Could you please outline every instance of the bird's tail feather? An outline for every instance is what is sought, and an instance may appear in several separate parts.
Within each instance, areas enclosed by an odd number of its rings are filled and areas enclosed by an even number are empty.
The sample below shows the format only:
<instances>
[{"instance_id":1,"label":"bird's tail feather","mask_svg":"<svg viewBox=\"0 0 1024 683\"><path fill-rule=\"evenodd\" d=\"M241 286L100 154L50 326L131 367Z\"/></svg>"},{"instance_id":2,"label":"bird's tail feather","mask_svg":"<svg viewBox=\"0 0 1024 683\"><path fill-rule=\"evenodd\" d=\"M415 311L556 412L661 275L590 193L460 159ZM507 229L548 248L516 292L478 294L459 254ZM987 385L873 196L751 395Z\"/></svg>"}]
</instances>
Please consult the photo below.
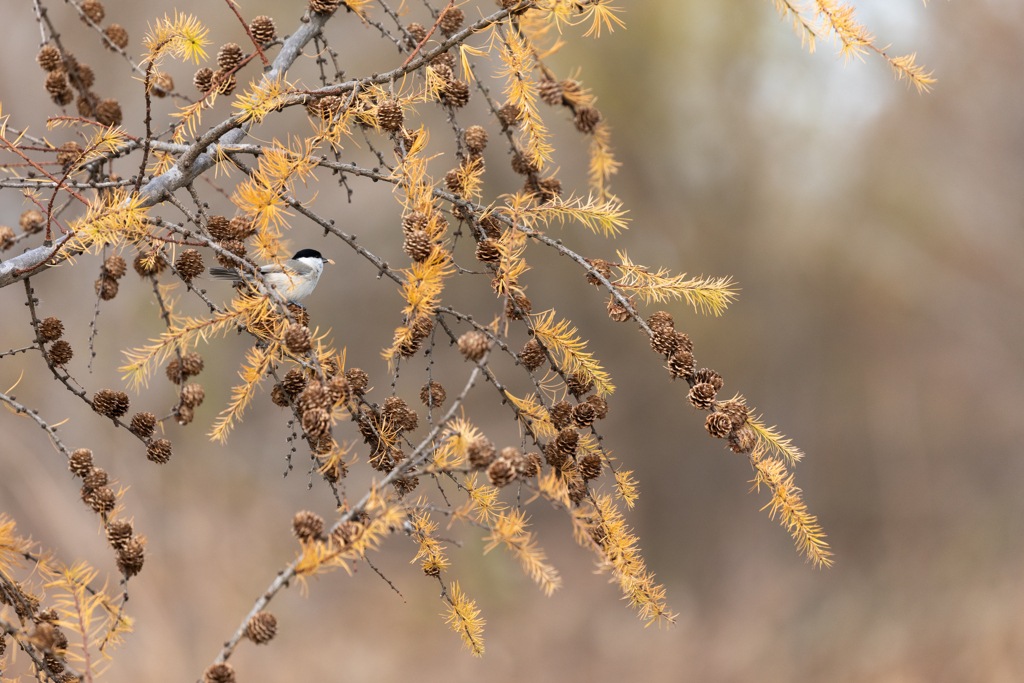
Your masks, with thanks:
<instances>
[{"instance_id":1,"label":"bird's tail feather","mask_svg":"<svg viewBox=\"0 0 1024 683\"><path fill-rule=\"evenodd\" d=\"M212 278L220 280L241 281L245 278L235 269L231 268L226 268L214 267L209 269L209 273Z\"/></svg>"}]
</instances>

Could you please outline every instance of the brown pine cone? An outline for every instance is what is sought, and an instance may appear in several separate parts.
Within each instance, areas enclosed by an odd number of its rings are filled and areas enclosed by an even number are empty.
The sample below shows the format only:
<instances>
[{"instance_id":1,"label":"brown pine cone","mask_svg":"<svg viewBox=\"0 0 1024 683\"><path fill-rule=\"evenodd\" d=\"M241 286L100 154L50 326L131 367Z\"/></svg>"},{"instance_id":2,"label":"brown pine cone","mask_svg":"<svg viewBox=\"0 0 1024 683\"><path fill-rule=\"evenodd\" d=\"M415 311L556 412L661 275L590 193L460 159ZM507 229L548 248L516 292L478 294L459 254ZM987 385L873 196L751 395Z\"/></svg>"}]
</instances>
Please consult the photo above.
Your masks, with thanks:
<instances>
[{"instance_id":1,"label":"brown pine cone","mask_svg":"<svg viewBox=\"0 0 1024 683\"><path fill-rule=\"evenodd\" d=\"M122 112L119 103L114 99L105 99L98 104L96 110L96 120L104 126L119 126L122 122Z\"/></svg>"},{"instance_id":2,"label":"brown pine cone","mask_svg":"<svg viewBox=\"0 0 1024 683\"><path fill-rule=\"evenodd\" d=\"M580 428L586 428L591 426L595 420L597 412L593 405L588 402L582 402L573 407L572 412L572 420L575 425Z\"/></svg>"},{"instance_id":3,"label":"brown pine cone","mask_svg":"<svg viewBox=\"0 0 1024 683\"><path fill-rule=\"evenodd\" d=\"M517 470L522 477L529 478L533 478L539 476L541 469L542 460L540 454L532 452L525 456L523 468Z\"/></svg>"},{"instance_id":4,"label":"brown pine cone","mask_svg":"<svg viewBox=\"0 0 1024 683\"><path fill-rule=\"evenodd\" d=\"M250 31L254 40L259 44L263 45L273 40L276 36L276 27L273 19L266 15L261 15L254 18L250 24Z\"/></svg>"},{"instance_id":5,"label":"brown pine cone","mask_svg":"<svg viewBox=\"0 0 1024 683\"><path fill-rule=\"evenodd\" d=\"M318 440L324 437L329 431L331 425L329 412L321 408L309 408L302 413L302 425L305 432L314 440Z\"/></svg>"},{"instance_id":6,"label":"brown pine cone","mask_svg":"<svg viewBox=\"0 0 1024 683\"><path fill-rule=\"evenodd\" d=\"M550 202L562 195L562 185L560 180L553 178L546 178L536 181L532 178L528 178L523 189L525 193L529 195L542 204Z\"/></svg>"},{"instance_id":7,"label":"brown pine cone","mask_svg":"<svg viewBox=\"0 0 1024 683\"><path fill-rule=\"evenodd\" d=\"M487 263L497 263L501 261L502 256L500 248L497 241L489 238L485 238L478 243L475 254L476 258L482 262Z\"/></svg>"},{"instance_id":8,"label":"brown pine cone","mask_svg":"<svg viewBox=\"0 0 1024 683\"><path fill-rule=\"evenodd\" d=\"M487 469L487 476L492 485L501 488L509 484L515 479L516 473L511 463L503 457L500 457L491 462Z\"/></svg>"},{"instance_id":9,"label":"brown pine cone","mask_svg":"<svg viewBox=\"0 0 1024 683\"><path fill-rule=\"evenodd\" d=\"M731 432L728 437L728 445L731 450L736 453L749 453L755 447L757 438L755 433L749 425L744 426Z\"/></svg>"},{"instance_id":10,"label":"brown pine cone","mask_svg":"<svg viewBox=\"0 0 1024 683\"><path fill-rule=\"evenodd\" d=\"M287 309L291 316L297 324L308 327L309 326L310 318L308 311L299 305L294 303L287 304Z\"/></svg>"},{"instance_id":11,"label":"brown pine cone","mask_svg":"<svg viewBox=\"0 0 1024 683\"><path fill-rule=\"evenodd\" d=\"M552 106L562 105L563 95L562 85L560 82L545 78L538 84L538 93L543 101Z\"/></svg>"},{"instance_id":12,"label":"brown pine cone","mask_svg":"<svg viewBox=\"0 0 1024 683\"><path fill-rule=\"evenodd\" d=\"M171 446L171 442L166 439L161 438L151 442L147 447L147 458L151 461L158 464L164 464L168 462L172 454Z\"/></svg>"},{"instance_id":13,"label":"brown pine cone","mask_svg":"<svg viewBox=\"0 0 1024 683\"><path fill-rule=\"evenodd\" d=\"M471 153L476 154L480 154L486 147L488 140L488 135L486 131L482 126L477 125L473 125L466 129L464 136L466 144Z\"/></svg>"},{"instance_id":14,"label":"brown pine cone","mask_svg":"<svg viewBox=\"0 0 1024 683\"><path fill-rule=\"evenodd\" d=\"M74 95L70 89L68 89L52 96L51 98L53 102L62 107L68 106L74 99Z\"/></svg>"},{"instance_id":15,"label":"brown pine cone","mask_svg":"<svg viewBox=\"0 0 1024 683\"><path fill-rule=\"evenodd\" d=\"M577 130L585 134L592 134L602 119L600 112L596 108L589 106L584 106L577 108L574 121Z\"/></svg>"},{"instance_id":16,"label":"brown pine cone","mask_svg":"<svg viewBox=\"0 0 1024 683\"><path fill-rule=\"evenodd\" d=\"M572 420L572 414L573 408L572 404L567 401L560 401L553 405L550 413L553 425L556 429L561 430L569 426Z\"/></svg>"},{"instance_id":17,"label":"brown pine cone","mask_svg":"<svg viewBox=\"0 0 1024 683\"><path fill-rule=\"evenodd\" d=\"M93 398L92 404L95 411L105 416L112 418L117 418L123 416L127 411L129 407L129 403L127 395L123 392L104 389L96 393Z\"/></svg>"},{"instance_id":18,"label":"brown pine cone","mask_svg":"<svg viewBox=\"0 0 1024 683\"><path fill-rule=\"evenodd\" d=\"M729 400L718 405L717 410L730 418L732 429L738 429L742 427L746 424L749 414L749 410L747 406L738 400Z\"/></svg>"},{"instance_id":19,"label":"brown pine cone","mask_svg":"<svg viewBox=\"0 0 1024 683\"><path fill-rule=\"evenodd\" d=\"M104 34L109 40L114 45L123 50L129 45L129 37L126 30L118 24L111 24L104 30ZM108 49L114 50L109 44L105 43Z\"/></svg>"},{"instance_id":20,"label":"brown pine cone","mask_svg":"<svg viewBox=\"0 0 1024 683\"><path fill-rule=\"evenodd\" d=\"M476 330L472 330L462 335L458 341L458 348L465 358L474 362L482 359L487 352L490 346L488 338L483 332Z\"/></svg>"},{"instance_id":21,"label":"brown pine cone","mask_svg":"<svg viewBox=\"0 0 1024 683\"><path fill-rule=\"evenodd\" d=\"M310 410L317 409L329 413L332 406L332 400L330 394L318 380L311 380L297 401L300 413L305 413Z\"/></svg>"},{"instance_id":22,"label":"brown pine cone","mask_svg":"<svg viewBox=\"0 0 1024 683\"><path fill-rule=\"evenodd\" d=\"M693 347L692 342L687 334L676 331L675 334L678 348L692 353Z\"/></svg>"},{"instance_id":23,"label":"brown pine cone","mask_svg":"<svg viewBox=\"0 0 1024 683\"><path fill-rule=\"evenodd\" d=\"M611 280L611 268L608 262L602 259L594 259L590 261L591 267L607 280ZM592 273L588 272L586 276L588 283L600 287L602 284L600 280Z\"/></svg>"},{"instance_id":24,"label":"brown pine cone","mask_svg":"<svg viewBox=\"0 0 1024 683\"><path fill-rule=\"evenodd\" d=\"M50 45L46 45L39 52L36 59L40 66L47 72L53 72L62 69L63 63L60 52L57 48Z\"/></svg>"},{"instance_id":25,"label":"brown pine cone","mask_svg":"<svg viewBox=\"0 0 1024 683\"><path fill-rule=\"evenodd\" d=\"M714 403L716 391L712 385L707 383L699 383L692 387L688 395L689 400L694 407L704 410L709 410Z\"/></svg>"},{"instance_id":26,"label":"brown pine cone","mask_svg":"<svg viewBox=\"0 0 1024 683\"><path fill-rule=\"evenodd\" d=\"M227 43L220 47L217 56L217 62L220 69L226 72L232 70L241 62L244 55L242 48L237 43Z\"/></svg>"},{"instance_id":27,"label":"brown pine cone","mask_svg":"<svg viewBox=\"0 0 1024 683\"><path fill-rule=\"evenodd\" d=\"M365 392L368 386L369 380L368 374L358 368L351 368L345 372L345 375L352 393L355 396L362 396Z\"/></svg>"},{"instance_id":28,"label":"brown pine cone","mask_svg":"<svg viewBox=\"0 0 1024 683\"><path fill-rule=\"evenodd\" d=\"M603 468L603 463L600 456L596 453L591 453L586 454L579 459L578 470L581 477L586 481L594 479L601 475Z\"/></svg>"},{"instance_id":29,"label":"brown pine cone","mask_svg":"<svg viewBox=\"0 0 1024 683\"><path fill-rule=\"evenodd\" d=\"M117 280L107 277L100 277L95 281L94 286L95 293L104 301L109 301L116 297L119 288Z\"/></svg>"},{"instance_id":30,"label":"brown pine cone","mask_svg":"<svg viewBox=\"0 0 1024 683\"><path fill-rule=\"evenodd\" d=\"M214 72L209 67L203 67L195 72L193 79L193 83L197 90L204 94L208 93L212 88L213 74Z\"/></svg>"},{"instance_id":31,"label":"brown pine cone","mask_svg":"<svg viewBox=\"0 0 1024 683\"><path fill-rule=\"evenodd\" d=\"M185 426L191 423L195 417L194 409L186 405L178 405L176 412L176 419L179 425Z\"/></svg>"},{"instance_id":32,"label":"brown pine cone","mask_svg":"<svg viewBox=\"0 0 1024 683\"><path fill-rule=\"evenodd\" d=\"M602 397L595 394L588 397L587 403L594 407L596 419L603 419L608 415L609 409L607 401Z\"/></svg>"},{"instance_id":33,"label":"brown pine cone","mask_svg":"<svg viewBox=\"0 0 1024 683\"><path fill-rule=\"evenodd\" d=\"M396 479L392 482L397 494L400 498L405 496L412 492L419 485L419 478L415 476L410 477L405 477Z\"/></svg>"},{"instance_id":34,"label":"brown pine cone","mask_svg":"<svg viewBox=\"0 0 1024 683\"><path fill-rule=\"evenodd\" d=\"M592 379L584 374L581 369L569 377L566 383L568 391L574 396L578 398L586 394L593 389L594 384Z\"/></svg>"},{"instance_id":35,"label":"brown pine cone","mask_svg":"<svg viewBox=\"0 0 1024 683\"><path fill-rule=\"evenodd\" d=\"M76 72L79 80L84 88L91 88L95 82L95 75L92 69L88 65L82 64L78 64Z\"/></svg>"},{"instance_id":36,"label":"brown pine cone","mask_svg":"<svg viewBox=\"0 0 1024 683\"><path fill-rule=\"evenodd\" d=\"M393 396L386 398L380 412L392 424L401 424L403 420L403 415L408 406L406 402L400 397Z\"/></svg>"},{"instance_id":37,"label":"brown pine cone","mask_svg":"<svg viewBox=\"0 0 1024 683\"><path fill-rule=\"evenodd\" d=\"M453 54L446 51L447 52L440 53L429 60L429 64L432 66L446 65L449 69L455 69L455 58Z\"/></svg>"},{"instance_id":38,"label":"brown pine cone","mask_svg":"<svg viewBox=\"0 0 1024 683\"><path fill-rule=\"evenodd\" d=\"M308 380L304 373L299 368L293 368L287 372L282 382L283 388L286 393L292 396L297 396L307 387Z\"/></svg>"},{"instance_id":39,"label":"brown pine cone","mask_svg":"<svg viewBox=\"0 0 1024 683\"><path fill-rule=\"evenodd\" d=\"M203 683L235 683L236 679L234 670L232 666L226 663L217 663L210 666L204 671L203 678ZM322 13L327 13L333 10L317 10L315 5L333 3L335 9L339 3L339 0L310 0L310 7Z\"/></svg>"},{"instance_id":40,"label":"brown pine cone","mask_svg":"<svg viewBox=\"0 0 1024 683\"><path fill-rule=\"evenodd\" d=\"M227 70L219 70L213 73L211 87L215 88L218 94L229 96L233 93L237 85L237 76L233 73L229 74Z\"/></svg>"},{"instance_id":41,"label":"brown pine cone","mask_svg":"<svg viewBox=\"0 0 1024 683\"><path fill-rule=\"evenodd\" d=\"M103 273L107 276L112 278L118 280L125 275L127 268L124 258L118 254L113 254L105 259L102 268Z\"/></svg>"},{"instance_id":42,"label":"brown pine cone","mask_svg":"<svg viewBox=\"0 0 1024 683\"><path fill-rule=\"evenodd\" d=\"M98 24L104 19L105 15L104 6L97 0L86 0L81 4L80 8L83 14L94 23Z\"/></svg>"},{"instance_id":43,"label":"brown pine cone","mask_svg":"<svg viewBox=\"0 0 1024 683\"><path fill-rule=\"evenodd\" d=\"M48 94L55 98L60 98L64 92L70 91L65 71L59 70L48 72L45 82L45 88Z\"/></svg>"},{"instance_id":44,"label":"brown pine cone","mask_svg":"<svg viewBox=\"0 0 1024 683\"><path fill-rule=\"evenodd\" d=\"M496 458L496 450L492 443L482 437L469 445L468 450L468 460L471 467L475 469L482 469L488 467Z\"/></svg>"},{"instance_id":45,"label":"brown pine cone","mask_svg":"<svg viewBox=\"0 0 1024 683\"><path fill-rule=\"evenodd\" d=\"M422 346L422 340L411 337L407 337L398 345L398 351L401 357L406 358L411 358L418 353Z\"/></svg>"},{"instance_id":46,"label":"brown pine cone","mask_svg":"<svg viewBox=\"0 0 1024 683\"><path fill-rule=\"evenodd\" d=\"M396 100L388 99L383 102L378 106L377 119L378 123L382 129L393 132L400 130L404 121L404 114L401 106Z\"/></svg>"},{"instance_id":47,"label":"brown pine cone","mask_svg":"<svg viewBox=\"0 0 1024 683\"><path fill-rule=\"evenodd\" d=\"M144 438L148 438L152 436L155 428L156 420L155 415L149 412L141 412L135 414L132 419L130 425L131 431Z\"/></svg>"},{"instance_id":48,"label":"brown pine cone","mask_svg":"<svg viewBox=\"0 0 1024 683\"><path fill-rule=\"evenodd\" d=\"M108 474L101 468L93 467L88 474L83 477L83 483L85 488L94 490L108 485L109 481Z\"/></svg>"},{"instance_id":49,"label":"brown pine cone","mask_svg":"<svg viewBox=\"0 0 1024 683\"><path fill-rule=\"evenodd\" d=\"M508 101L498 110L498 117L504 128L512 127L520 121L522 117L522 112L518 106Z\"/></svg>"},{"instance_id":50,"label":"brown pine cone","mask_svg":"<svg viewBox=\"0 0 1024 683\"><path fill-rule=\"evenodd\" d=\"M133 526L131 522L124 520L116 520L109 523L106 528L106 534L108 542L115 550L120 550L126 547L133 534Z\"/></svg>"},{"instance_id":51,"label":"brown pine cone","mask_svg":"<svg viewBox=\"0 0 1024 683\"><path fill-rule=\"evenodd\" d=\"M658 311L650 316L647 321L648 326L653 329L665 326L674 329L674 320L670 313L663 311Z\"/></svg>"},{"instance_id":52,"label":"brown pine cone","mask_svg":"<svg viewBox=\"0 0 1024 683\"><path fill-rule=\"evenodd\" d=\"M19 219L19 225L24 232L31 234L41 232L46 226L46 220L44 215L39 211L35 209L28 209L22 213Z\"/></svg>"},{"instance_id":53,"label":"brown pine cone","mask_svg":"<svg viewBox=\"0 0 1024 683\"><path fill-rule=\"evenodd\" d=\"M112 511L116 504L116 496L112 489L107 486L93 489L84 486L81 492L82 500L98 514L102 514Z\"/></svg>"},{"instance_id":54,"label":"brown pine cone","mask_svg":"<svg viewBox=\"0 0 1024 683\"><path fill-rule=\"evenodd\" d=\"M182 359L182 372L185 377L194 377L201 373L204 367L204 362L201 356L196 352L188 352Z\"/></svg>"},{"instance_id":55,"label":"brown pine cone","mask_svg":"<svg viewBox=\"0 0 1024 683\"><path fill-rule=\"evenodd\" d=\"M720 390L725 382L720 375L714 370L706 368L701 369L696 371L693 378L695 383L707 383L713 386L716 391Z\"/></svg>"},{"instance_id":56,"label":"brown pine cone","mask_svg":"<svg viewBox=\"0 0 1024 683\"><path fill-rule=\"evenodd\" d=\"M324 521L322 517L310 511L300 511L294 515L292 522L292 530L294 535L302 541L306 542L317 539L322 535L324 528Z\"/></svg>"},{"instance_id":57,"label":"brown pine cone","mask_svg":"<svg viewBox=\"0 0 1024 683\"><path fill-rule=\"evenodd\" d=\"M273 639L277 632L277 618L272 614L265 611L260 611L248 620L245 631L245 636L250 640L256 644L264 644Z\"/></svg>"},{"instance_id":58,"label":"brown pine cone","mask_svg":"<svg viewBox=\"0 0 1024 683\"><path fill-rule=\"evenodd\" d=\"M560 431L555 440L557 450L563 455L567 457L573 456L578 448L579 436L578 432L574 429L570 428L565 428Z\"/></svg>"},{"instance_id":59,"label":"brown pine cone","mask_svg":"<svg viewBox=\"0 0 1024 683\"><path fill-rule=\"evenodd\" d=\"M528 175L539 172L539 168L533 159L526 156L517 150L513 155L511 161L511 166L514 172L520 175Z\"/></svg>"},{"instance_id":60,"label":"brown pine cone","mask_svg":"<svg viewBox=\"0 0 1024 683\"><path fill-rule=\"evenodd\" d=\"M546 362L546 354L542 345L535 339L530 339L524 346L519 355L520 362L531 372L536 370Z\"/></svg>"},{"instance_id":61,"label":"brown pine cone","mask_svg":"<svg viewBox=\"0 0 1024 683\"><path fill-rule=\"evenodd\" d=\"M568 480L569 498L574 505L578 505L586 497L587 491L587 487L582 478L574 477Z\"/></svg>"},{"instance_id":62,"label":"brown pine cone","mask_svg":"<svg viewBox=\"0 0 1024 683\"><path fill-rule=\"evenodd\" d=\"M91 450L82 448L74 450L69 458L69 470L76 476L84 478L93 470L93 455Z\"/></svg>"},{"instance_id":63,"label":"brown pine cone","mask_svg":"<svg viewBox=\"0 0 1024 683\"><path fill-rule=\"evenodd\" d=\"M136 535L128 541L123 548L118 551L116 558L116 563L119 570L130 578L138 574L143 567L145 556L145 539Z\"/></svg>"},{"instance_id":64,"label":"brown pine cone","mask_svg":"<svg viewBox=\"0 0 1024 683\"><path fill-rule=\"evenodd\" d=\"M439 407L446 401L446 393L443 387L440 383L431 381L427 383L421 388L420 399L423 404L433 408Z\"/></svg>"},{"instance_id":65,"label":"brown pine cone","mask_svg":"<svg viewBox=\"0 0 1024 683\"><path fill-rule=\"evenodd\" d=\"M652 349L661 354L670 355L674 353L678 347L678 343L675 330L666 326L652 327L653 334L650 339L650 344Z\"/></svg>"},{"instance_id":66,"label":"brown pine cone","mask_svg":"<svg viewBox=\"0 0 1024 683\"><path fill-rule=\"evenodd\" d=\"M419 211L413 211L403 217L402 221L403 233L408 236L417 231L425 231L429 220L427 215Z\"/></svg>"},{"instance_id":67,"label":"brown pine cone","mask_svg":"<svg viewBox=\"0 0 1024 683\"><path fill-rule=\"evenodd\" d=\"M38 331L40 338L45 342L50 342L55 341L63 335L64 327L61 321L55 317L48 317L39 324Z\"/></svg>"},{"instance_id":68,"label":"brown pine cone","mask_svg":"<svg viewBox=\"0 0 1024 683\"><path fill-rule=\"evenodd\" d=\"M339 375L332 378L327 385L327 389L332 401L334 405L347 403L350 397L351 392L348 381L344 375Z\"/></svg>"},{"instance_id":69,"label":"brown pine cone","mask_svg":"<svg viewBox=\"0 0 1024 683\"><path fill-rule=\"evenodd\" d=\"M409 46L414 48L426 39L427 35L427 29L419 23L413 22L406 27L406 31L410 34L414 42L410 43Z\"/></svg>"},{"instance_id":70,"label":"brown pine cone","mask_svg":"<svg viewBox=\"0 0 1024 683\"><path fill-rule=\"evenodd\" d=\"M307 327L294 323L289 323L284 334L284 342L289 351L297 355L305 355L311 348L311 333Z\"/></svg>"},{"instance_id":71,"label":"brown pine cone","mask_svg":"<svg viewBox=\"0 0 1024 683\"><path fill-rule=\"evenodd\" d=\"M230 222L225 216L216 215L209 217L208 221L207 230L213 238L220 241L236 238L230 226Z\"/></svg>"},{"instance_id":72,"label":"brown pine cone","mask_svg":"<svg viewBox=\"0 0 1024 683\"><path fill-rule=\"evenodd\" d=\"M81 156L82 152L82 148L76 141L71 141L63 144L59 147L56 158L58 162L66 169L70 168Z\"/></svg>"},{"instance_id":73,"label":"brown pine cone","mask_svg":"<svg viewBox=\"0 0 1024 683\"><path fill-rule=\"evenodd\" d=\"M556 469L560 469L569 458L558 449L557 443L557 439L553 439L548 442L544 448L544 457L549 466Z\"/></svg>"},{"instance_id":74,"label":"brown pine cone","mask_svg":"<svg viewBox=\"0 0 1024 683\"><path fill-rule=\"evenodd\" d=\"M152 252L144 254L140 252L133 261L133 267L140 277L146 277L152 275L159 275L166 267L166 263L161 255L157 254L154 259L150 259Z\"/></svg>"},{"instance_id":75,"label":"brown pine cone","mask_svg":"<svg viewBox=\"0 0 1024 683\"><path fill-rule=\"evenodd\" d=\"M197 383L191 383L183 386L180 397L182 405L192 408L198 407L203 401L205 397L205 392L202 386Z\"/></svg>"},{"instance_id":76,"label":"brown pine cone","mask_svg":"<svg viewBox=\"0 0 1024 683\"><path fill-rule=\"evenodd\" d=\"M456 108L460 108L466 105L470 98L470 89L468 83L453 78L441 92L439 99L444 104Z\"/></svg>"},{"instance_id":77,"label":"brown pine cone","mask_svg":"<svg viewBox=\"0 0 1024 683\"><path fill-rule=\"evenodd\" d=\"M176 268L183 279L189 282L200 275L205 271L202 255L196 249L185 249L179 256L176 262Z\"/></svg>"},{"instance_id":78,"label":"brown pine cone","mask_svg":"<svg viewBox=\"0 0 1024 683\"><path fill-rule=\"evenodd\" d=\"M151 83L152 87L152 94L162 98L166 96L174 91L174 82L172 77L165 72L156 72L152 77Z\"/></svg>"},{"instance_id":79,"label":"brown pine cone","mask_svg":"<svg viewBox=\"0 0 1024 683\"><path fill-rule=\"evenodd\" d=\"M483 217L479 220L479 225L485 236L490 239L497 240L502 236L503 230L503 226L500 220L494 214L490 214Z\"/></svg>"},{"instance_id":80,"label":"brown pine cone","mask_svg":"<svg viewBox=\"0 0 1024 683\"><path fill-rule=\"evenodd\" d=\"M15 242L15 232L8 226L0 226L0 252L5 251L13 246Z\"/></svg>"},{"instance_id":81,"label":"brown pine cone","mask_svg":"<svg viewBox=\"0 0 1024 683\"><path fill-rule=\"evenodd\" d=\"M288 407L290 404L288 395L281 384L275 384L271 392L271 399L274 404L280 407Z\"/></svg>"},{"instance_id":82,"label":"brown pine cone","mask_svg":"<svg viewBox=\"0 0 1024 683\"><path fill-rule=\"evenodd\" d=\"M233 239L244 240L256 233L256 229L253 220L245 216L235 216L229 221L228 228L228 237Z\"/></svg>"},{"instance_id":83,"label":"brown pine cone","mask_svg":"<svg viewBox=\"0 0 1024 683\"><path fill-rule=\"evenodd\" d=\"M532 302L523 294L514 294L513 296L507 297L505 314L508 319L515 320L521 320L532 311Z\"/></svg>"},{"instance_id":84,"label":"brown pine cone","mask_svg":"<svg viewBox=\"0 0 1024 683\"><path fill-rule=\"evenodd\" d=\"M464 22L465 16L464 12L460 8L453 7L444 12L439 21L438 25L441 30L446 36L450 36L458 31Z\"/></svg>"},{"instance_id":85,"label":"brown pine cone","mask_svg":"<svg viewBox=\"0 0 1024 683\"><path fill-rule=\"evenodd\" d=\"M422 262L427 260L432 252L433 248L430 238L426 232L422 231L416 231L409 234L405 239L403 247L406 253L416 262Z\"/></svg>"},{"instance_id":86,"label":"brown pine cone","mask_svg":"<svg viewBox=\"0 0 1024 683\"><path fill-rule=\"evenodd\" d=\"M424 315L419 315L410 326L413 339L420 341L424 340L430 335L433 330L434 326L433 320L428 316Z\"/></svg>"},{"instance_id":87,"label":"brown pine cone","mask_svg":"<svg viewBox=\"0 0 1024 683\"><path fill-rule=\"evenodd\" d=\"M729 416L721 412L716 411L708 415L705 422L705 428L711 436L718 438L726 438L732 429L732 422Z\"/></svg>"},{"instance_id":88,"label":"brown pine cone","mask_svg":"<svg viewBox=\"0 0 1024 683\"><path fill-rule=\"evenodd\" d=\"M224 250L242 259L246 255L247 251L245 243L240 240L230 239L226 239L219 242L219 246ZM236 260L225 254L217 253L217 261L225 268L236 268L238 265Z\"/></svg>"},{"instance_id":89,"label":"brown pine cone","mask_svg":"<svg viewBox=\"0 0 1024 683\"><path fill-rule=\"evenodd\" d=\"M678 348L669 359L668 366L671 375L673 379L682 378L688 378L692 376L694 371L694 361L692 353L684 349Z\"/></svg>"}]
</instances>

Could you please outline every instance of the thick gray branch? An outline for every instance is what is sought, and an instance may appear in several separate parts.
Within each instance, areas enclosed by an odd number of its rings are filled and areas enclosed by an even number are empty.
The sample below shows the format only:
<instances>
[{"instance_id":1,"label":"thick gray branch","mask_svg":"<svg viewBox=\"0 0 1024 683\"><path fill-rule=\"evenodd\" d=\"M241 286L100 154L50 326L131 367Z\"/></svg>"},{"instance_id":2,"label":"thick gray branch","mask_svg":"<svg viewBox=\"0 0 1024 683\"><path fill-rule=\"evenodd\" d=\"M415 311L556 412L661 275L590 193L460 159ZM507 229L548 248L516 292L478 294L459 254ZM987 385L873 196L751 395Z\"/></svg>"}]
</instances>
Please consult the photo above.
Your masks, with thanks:
<instances>
[{"instance_id":1,"label":"thick gray branch","mask_svg":"<svg viewBox=\"0 0 1024 683\"><path fill-rule=\"evenodd\" d=\"M190 183L203 173L215 165L213 144L235 145L247 135L248 125L237 129L232 118L212 130L216 131L222 127L228 127L227 133L217 135L211 140L206 152L200 154L184 169L181 161L168 171L154 179L140 190L143 207L153 206L163 200L164 196ZM307 22L302 24L298 30L286 40L270 69L264 76L263 82L266 83L275 79L289 68L299 56L307 43L320 33L330 16L309 11ZM208 133L201 140L207 139Z\"/></svg>"},{"instance_id":2,"label":"thick gray branch","mask_svg":"<svg viewBox=\"0 0 1024 683\"><path fill-rule=\"evenodd\" d=\"M0 263L0 288L16 283L33 274L32 270L47 260L58 246L62 245L71 236L70 234L60 238L50 245L38 247ZM65 252L61 251L53 259L50 265L55 265L66 258ZM40 272L43 268L33 272Z\"/></svg>"}]
</instances>

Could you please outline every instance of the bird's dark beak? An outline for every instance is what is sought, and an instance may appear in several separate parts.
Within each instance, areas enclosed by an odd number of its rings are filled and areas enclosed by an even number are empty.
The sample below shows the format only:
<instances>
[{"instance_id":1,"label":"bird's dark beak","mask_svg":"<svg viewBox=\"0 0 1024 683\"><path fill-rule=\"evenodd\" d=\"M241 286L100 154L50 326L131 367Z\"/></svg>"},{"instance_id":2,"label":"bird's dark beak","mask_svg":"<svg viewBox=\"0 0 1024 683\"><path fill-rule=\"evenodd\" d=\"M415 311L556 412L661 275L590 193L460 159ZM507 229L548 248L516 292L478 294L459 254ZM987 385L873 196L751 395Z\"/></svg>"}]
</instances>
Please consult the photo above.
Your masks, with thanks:
<instances>
[{"instance_id":1,"label":"bird's dark beak","mask_svg":"<svg viewBox=\"0 0 1024 683\"><path fill-rule=\"evenodd\" d=\"M336 263L332 260L327 258L324 259L324 262L329 264L333 265Z\"/></svg>"}]
</instances>

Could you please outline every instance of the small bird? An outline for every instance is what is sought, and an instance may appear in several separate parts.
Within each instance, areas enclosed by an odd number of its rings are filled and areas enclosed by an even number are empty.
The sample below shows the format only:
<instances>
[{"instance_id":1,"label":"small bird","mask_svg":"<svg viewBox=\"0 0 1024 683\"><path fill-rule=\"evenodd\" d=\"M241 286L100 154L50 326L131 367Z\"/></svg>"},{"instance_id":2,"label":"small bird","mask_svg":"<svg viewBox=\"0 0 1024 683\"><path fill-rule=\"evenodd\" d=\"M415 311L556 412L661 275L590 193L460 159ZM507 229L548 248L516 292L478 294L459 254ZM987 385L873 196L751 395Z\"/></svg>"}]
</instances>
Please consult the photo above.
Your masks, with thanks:
<instances>
[{"instance_id":1,"label":"small bird","mask_svg":"<svg viewBox=\"0 0 1024 683\"><path fill-rule=\"evenodd\" d=\"M292 258L284 261L283 266L275 264L261 266L260 271L266 284L272 287L290 303L297 303L311 294L316 286L325 263L334 264L332 260L323 257L320 252L312 249L302 249L294 254ZM235 268L211 268L209 272L214 279L253 282L254 276L247 272L242 272Z\"/></svg>"}]
</instances>

